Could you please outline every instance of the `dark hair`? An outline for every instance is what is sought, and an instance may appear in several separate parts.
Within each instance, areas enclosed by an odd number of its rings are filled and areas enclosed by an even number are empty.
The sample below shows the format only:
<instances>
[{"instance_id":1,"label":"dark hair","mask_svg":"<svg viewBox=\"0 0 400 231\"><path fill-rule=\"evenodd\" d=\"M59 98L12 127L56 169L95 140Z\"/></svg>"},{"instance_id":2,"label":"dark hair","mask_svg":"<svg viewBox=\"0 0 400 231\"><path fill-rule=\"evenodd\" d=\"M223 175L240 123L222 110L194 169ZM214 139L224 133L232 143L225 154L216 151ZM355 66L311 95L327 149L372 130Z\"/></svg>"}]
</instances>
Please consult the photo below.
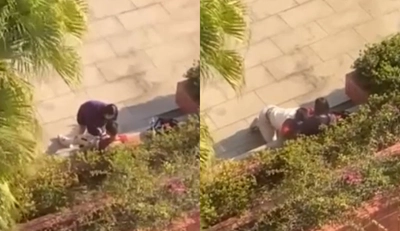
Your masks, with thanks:
<instances>
[{"instance_id":1,"label":"dark hair","mask_svg":"<svg viewBox=\"0 0 400 231\"><path fill-rule=\"evenodd\" d=\"M115 118L115 120L118 114L118 109L116 105L114 104L109 104L105 106L102 110L102 112L103 116L108 115L114 115Z\"/></svg>"},{"instance_id":2,"label":"dark hair","mask_svg":"<svg viewBox=\"0 0 400 231\"><path fill-rule=\"evenodd\" d=\"M116 136L118 133L118 123L115 121L108 121L106 124L105 128L107 132L108 135L112 136Z\"/></svg>"},{"instance_id":3,"label":"dark hair","mask_svg":"<svg viewBox=\"0 0 400 231\"><path fill-rule=\"evenodd\" d=\"M314 113L317 115L325 114L329 113L330 107L329 103L326 98L322 97L320 97L315 100L314 109Z\"/></svg>"},{"instance_id":4,"label":"dark hair","mask_svg":"<svg viewBox=\"0 0 400 231\"><path fill-rule=\"evenodd\" d=\"M304 121L308 116L308 110L306 109L307 108L301 107L297 109L295 114L294 119L297 121Z\"/></svg>"}]
</instances>

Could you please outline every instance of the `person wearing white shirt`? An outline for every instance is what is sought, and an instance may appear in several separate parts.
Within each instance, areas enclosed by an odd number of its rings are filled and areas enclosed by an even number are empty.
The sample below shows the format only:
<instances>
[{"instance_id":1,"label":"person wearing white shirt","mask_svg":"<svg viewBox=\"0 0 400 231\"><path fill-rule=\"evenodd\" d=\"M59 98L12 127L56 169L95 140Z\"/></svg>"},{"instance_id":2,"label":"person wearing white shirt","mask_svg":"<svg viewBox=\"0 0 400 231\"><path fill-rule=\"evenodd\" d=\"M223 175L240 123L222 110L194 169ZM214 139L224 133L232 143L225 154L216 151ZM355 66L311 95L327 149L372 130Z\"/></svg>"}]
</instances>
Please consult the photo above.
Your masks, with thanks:
<instances>
[{"instance_id":1,"label":"person wearing white shirt","mask_svg":"<svg viewBox=\"0 0 400 231\"><path fill-rule=\"evenodd\" d=\"M272 148L280 147L282 145L283 141L282 137L280 137L279 132L281 128L283 123L288 119L293 119L298 116L300 119L307 116L308 109L298 107L294 108L285 108L279 107L275 105L269 105L260 112L258 117L253 121L250 127L251 131L259 130L264 140L267 144L267 147ZM296 117L296 112L298 114Z\"/></svg>"}]
</instances>

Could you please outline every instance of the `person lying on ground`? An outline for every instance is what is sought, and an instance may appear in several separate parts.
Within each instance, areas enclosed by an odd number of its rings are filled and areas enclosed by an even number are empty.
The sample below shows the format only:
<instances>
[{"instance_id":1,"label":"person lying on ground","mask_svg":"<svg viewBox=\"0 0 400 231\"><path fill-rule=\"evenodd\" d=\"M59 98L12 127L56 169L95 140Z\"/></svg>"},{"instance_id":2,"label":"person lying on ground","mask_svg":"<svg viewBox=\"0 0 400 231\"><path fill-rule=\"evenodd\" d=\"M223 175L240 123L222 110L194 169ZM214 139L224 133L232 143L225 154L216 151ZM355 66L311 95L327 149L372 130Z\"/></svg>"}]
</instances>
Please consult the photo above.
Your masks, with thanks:
<instances>
[{"instance_id":1,"label":"person lying on ground","mask_svg":"<svg viewBox=\"0 0 400 231\"><path fill-rule=\"evenodd\" d=\"M325 97L319 97L314 101L314 105L313 114L315 115L319 115L328 114L330 111L330 105L328 101Z\"/></svg>"},{"instance_id":2,"label":"person lying on ground","mask_svg":"<svg viewBox=\"0 0 400 231\"><path fill-rule=\"evenodd\" d=\"M280 131L282 135L282 140L294 139L300 135L310 136L311 135L318 135L322 130L322 126L330 126L335 124L338 120L347 118L349 115L349 113L345 111L339 111L335 112L330 110L330 105L326 98L322 97L318 97L314 102L314 108L310 110L307 116L302 119L290 118L284 122Z\"/></svg>"},{"instance_id":3,"label":"person lying on ground","mask_svg":"<svg viewBox=\"0 0 400 231\"><path fill-rule=\"evenodd\" d=\"M166 119L160 118L156 121L159 123L154 124L150 129L142 132L136 132L121 134L118 133L118 124L114 121L110 121L106 124L107 136L104 136L100 141L98 146L99 150L103 150L109 147L113 147L122 144L126 144L135 146L140 144L144 142L149 135L150 132L156 132L153 134L159 134L167 131L172 128L176 127L178 125L178 121L171 119Z\"/></svg>"},{"instance_id":4,"label":"person lying on ground","mask_svg":"<svg viewBox=\"0 0 400 231\"><path fill-rule=\"evenodd\" d=\"M104 150L107 148L113 147L117 145L130 143L128 144L130 145L137 145L143 142L147 133L148 132L139 132L120 134L118 132L118 123L114 121L109 121L106 125L107 135L102 138L99 142L98 147L99 150Z\"/></svg>"},{"instance_id":5,"label":"person lying on ground","mask_svg":"<svg viewBox=\"0 0 400 231\"><path fill-rule=\"evenodd\" d=\"M309 136L314 135L318 135L323 131L323 127L328 127L336 124L339 120L347 118L349 115L349 113L345 111L341 112L330 112L326 114L322 114L318 115L314 114L309 116L302 120L298 120L289 118L283 124L280 132L283 140L294 139L301 135Z\"/></svg>"},{"instance_id":6,"label":"person lying on ground","mask_svg":"<svg viewBox=\"0 0 400 231\"><path fill-rule=\"evenodd\" d=\"M314 103L314 107L311 111L310 109L310 115L318 115L316 116L325 115L329 117L330 117L330 121L335 121L339 119L343 119L348 117L350 113L346 111L333 111L330 109L330 105L326 98L322 97L320 97L316 99ZM327 123L326 121L325 124Z\"/></svg>"},{"instance_id":7,"label":"person lying on ground","mask_svg":"<svg viewBox=\"0 0 400 231\"><path fill-rule=\"evenodd\" d=\"M298 116L298 119L305 118L308 114L308 110L305 108L283 108L273 105L269 105L262 110L259 115L252 123L250 127L251 131L259 130L264 140L267 144L267 147L273 148L281 146L281 141L279 132L281 129L283 123L288 119L292 119Z\"/></svg>"}]
</instances>

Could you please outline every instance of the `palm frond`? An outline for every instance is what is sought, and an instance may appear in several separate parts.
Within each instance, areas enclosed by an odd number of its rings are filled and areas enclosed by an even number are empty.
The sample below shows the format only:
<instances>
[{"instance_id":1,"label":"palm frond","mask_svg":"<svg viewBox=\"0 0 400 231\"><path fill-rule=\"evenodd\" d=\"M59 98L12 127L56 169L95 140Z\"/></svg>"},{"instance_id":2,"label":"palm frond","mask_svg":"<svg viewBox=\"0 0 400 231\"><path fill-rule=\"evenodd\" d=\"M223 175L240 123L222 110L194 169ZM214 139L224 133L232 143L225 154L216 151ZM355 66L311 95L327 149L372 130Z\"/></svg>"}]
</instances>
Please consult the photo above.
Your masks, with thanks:
<instances>
[{"instance_id":1,"label":"palm frond","mask_svg":"<svg viewBox=\"0 0 400 231\"><path fill-rule=\"evenodd\" d=\"M244 43L248 34L247 23L245 19L246 13L246 7L242 0L201 0L200 8L200 40L201 72L203 81L210 79L221 78L227 82L235 91L240 92L241 88L245 85L244 76L244 70L243 59L237 51L227 47L228 41L226 40L232 39Z\"/></svg>"},{"instance_id":2,"label":"palm frond","mask_svg":"<svg viewBox=\"0 0 400 231\"><path fill-rule=\"evenodd\" d=\"M231 50L221 50L218 55L209 59L208 62L204 63L204 67L203 71L210 72L204 76L221 76L236 92L240 93L241 88L245 85L244 70L244 61L242 56L237 51Z\"/></svg>"},{"instance_id":3,"label":"palm frond","mask_svg":"<svg viewBox=\"0 0 400 231\"><path fill-rule=\"evenodd\" d=\"M244 60L240 53L236 50L228 47L229 40L234 40L240 43L244 43L248 37L248 27L245 19L246 13L246 6L242 0L200 0L200 71L202 86L208 79L221 79L228 83L238 94L245 84L244 71ZM201 169L204 173L213 161L215 155L213 147L213 141L203 117L201 117L200 126L200 153Z\"/></svg>"},{"instance_id":4,"label":"palm frond","mask_svg":"<svg viewBox=\"0 0 400 231\"><path fill-rule=\"evenodd\" d=\"M15 198L8 188L8 184L14 173L24 168L38 152L40 129L33 106L33 91L29 81L32 77L38 78L44 73L54 68L67 84L72 85L80 81L80 58L73 44L68 43L69 38L80 40L86 30L86 21L87 5L85 0L8 0L0 3L0 132L0 230L6 230L13 225L13 219L15 214L16 204Z\"/></svg>"},{"instance_id":5,"label":"palm frond","mask_svg":"<svg viewBox=\"0 0 400 231\"><path fill-rule=\"evenodd\" d=\"M14 67L25 77L39 77L50 69L54 68L68 85L74 85L80 81L80 70L79 66L80 58L76 53L76 48L67 42L67 38L74 38L80 40L86 31L86 23L87 5L85 1L81 0L9 0L5 6L0 11L0 25L4 25L0 30L0 59L12 61ZM63 63L66 65L59 65Z\"/></svg>"},{"instance_id":6,"label":"palm frond","mask_svg":"<svg viewBox=\"0 0 400 231\"><path fill-rule=\"evenodd\" d=\"M215 157L215 155L213 147L213 140L211 135L208 129L208 127L204 119L204 116L201 116L200 119L200 168L202 172L208 169L209 169L209 167L212 163Z\"/></svg>"},{"instance_id":7,"label":"palm frond","mask_svg":"<svg viewBox=\"0 0 400 231\"><path fill-rule=\"evenodd\" d=\"M16 75L12 68L8 68L6 63L2 62L0 65L0 98L2 99L0 102L0 193L0 211L1 217L0 226L0 230L5 230L14 224L14 218L16 214L16 202L14 197L8 188L8 182L16 172L28 164L39 151L38 146L37 138L40 134L39 124L36 118L33 106L33 102L31 85L22 78Z\"/></svg>"}]
</instances>

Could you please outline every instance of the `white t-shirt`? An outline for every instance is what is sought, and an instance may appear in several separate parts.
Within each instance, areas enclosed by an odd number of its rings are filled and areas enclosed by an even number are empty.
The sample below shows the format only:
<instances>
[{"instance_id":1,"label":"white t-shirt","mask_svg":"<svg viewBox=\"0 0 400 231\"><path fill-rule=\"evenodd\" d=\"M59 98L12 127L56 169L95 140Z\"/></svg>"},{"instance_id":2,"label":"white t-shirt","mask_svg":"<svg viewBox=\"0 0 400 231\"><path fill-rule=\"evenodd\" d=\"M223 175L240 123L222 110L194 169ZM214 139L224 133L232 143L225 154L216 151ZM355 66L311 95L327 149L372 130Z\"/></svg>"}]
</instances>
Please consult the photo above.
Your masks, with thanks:
<instances>
[{"instance_id":1,"label":"white t-shirt","mask_svg":"<svg viewBox=\"0 0 400 231\"><path fill-rule=\"evenodd\" d=\"M269 114L268 112L269 119L272 125L275 129L276 130L280 130L282 125L286 120L290 118L294 118L295 114L298 109L299 108L283 108L276 106L274 106L269 109Z\"/></svg>"}]
</instances>

